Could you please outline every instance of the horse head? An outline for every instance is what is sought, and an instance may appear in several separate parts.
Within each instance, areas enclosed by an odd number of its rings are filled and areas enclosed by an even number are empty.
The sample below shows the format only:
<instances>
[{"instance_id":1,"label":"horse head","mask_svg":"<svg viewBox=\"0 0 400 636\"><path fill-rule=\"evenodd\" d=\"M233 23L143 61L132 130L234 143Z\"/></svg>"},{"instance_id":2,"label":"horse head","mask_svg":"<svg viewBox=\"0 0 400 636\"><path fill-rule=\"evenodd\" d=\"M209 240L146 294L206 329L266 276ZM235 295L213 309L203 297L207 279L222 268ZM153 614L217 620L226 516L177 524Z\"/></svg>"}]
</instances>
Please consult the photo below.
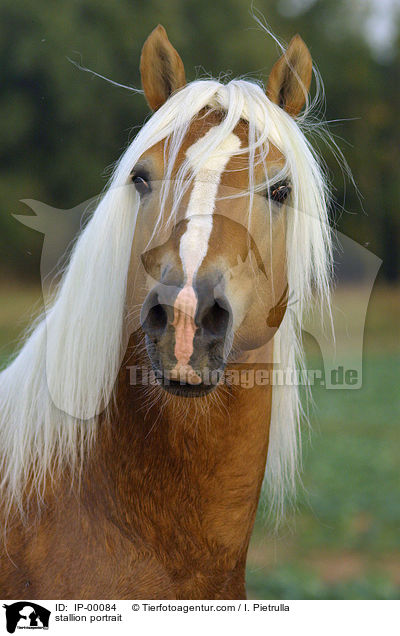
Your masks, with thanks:
<instances>
[{"instance_id":1,"label":"horse head","mask_svg":"<svg viewBox=\"0 0 400 636\"><path fill-rule=\"evenodd\" d=\"M147 248L142 250L141 259L147 276L143 283L147 295L142 299L140 319L149 358L162 386L171 393L189 397L204 395L215 388L227 363L243 360L247 352L259 349L272 339L285 314L288 284L286 262L286 207L293 205L290 168L283 152L272 140L258 131L257 113L247 113L234 93L224 95L221 86L219 98L213 95L208 103L181 128L179 140L172 137L162 139L145 151L131 168L130 179L140 199L136 234L149 237ZM185 72L181 58L171 44L163 27L158 26L149 36L143 48L141 60L141 77L146 98L153 111L158 111L173 95L186 90ZM270 101L286 112L288 119L296 117L304 104L311 79L311 58L305 43L297 35L272 70L266 92ZM220 108L225 99L227 108Z\"/></svg>"}]
</instances>

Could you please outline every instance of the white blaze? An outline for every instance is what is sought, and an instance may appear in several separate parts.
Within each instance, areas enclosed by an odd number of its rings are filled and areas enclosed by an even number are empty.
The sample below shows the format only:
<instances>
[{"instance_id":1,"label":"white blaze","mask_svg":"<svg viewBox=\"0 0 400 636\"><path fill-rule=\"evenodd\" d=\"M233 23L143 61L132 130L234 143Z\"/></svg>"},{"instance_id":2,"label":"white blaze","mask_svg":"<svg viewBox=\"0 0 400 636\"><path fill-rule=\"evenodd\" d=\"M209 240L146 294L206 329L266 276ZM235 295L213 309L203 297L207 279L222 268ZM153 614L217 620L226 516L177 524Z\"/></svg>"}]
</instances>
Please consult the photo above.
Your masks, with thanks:
<instances>
[{"instance_id":1,"label":"white blaze","mask_svg":"<svg viewBox=\"0 0 400 636\"><path fill-rule=\"evenodd\" d=\"M222 174L232 154L240 148L241 143L239 137L232 133L227 136L210 156L196 175L185 217L189 219L187 229L181 239L180 248L180 255L186 277L186 284L192 284L195 275L207 253L208 244L212 229L212 220L218 188ZM196 155L202 155L202 146L209 144L212 137L219 135L218 126L212 128L189 148L186 153L189 165L196 170Z\"/></svg>"},{"instance_id":2,"label":"white blaze","mask_svg":"<svg viewBox=\"0 0 400 636\"><path fill-rule=\"evenodd\" d=\"M189 165L196 173L193 186L185 216L189 221L180 243L180 253L185 279L184 286L175 299L174 308L175 347L174 352L177 362L175 366L170 373L170 378L196 384L202 382L201 378L192 368L189 362L193 351L193 343L196 327L194 319L197 305L197 299L193 286L194 278L207 252L209 240L212 229L212 220L218 188L222 174L232 154L240 148L241 143L239 138L232 133L221 142L207 159L200 170L196 170L197 163L196 159L206 151L206 147L219 132L218 126L211 129L187 150L186 155Z\"/></svg>"}]
</instances>

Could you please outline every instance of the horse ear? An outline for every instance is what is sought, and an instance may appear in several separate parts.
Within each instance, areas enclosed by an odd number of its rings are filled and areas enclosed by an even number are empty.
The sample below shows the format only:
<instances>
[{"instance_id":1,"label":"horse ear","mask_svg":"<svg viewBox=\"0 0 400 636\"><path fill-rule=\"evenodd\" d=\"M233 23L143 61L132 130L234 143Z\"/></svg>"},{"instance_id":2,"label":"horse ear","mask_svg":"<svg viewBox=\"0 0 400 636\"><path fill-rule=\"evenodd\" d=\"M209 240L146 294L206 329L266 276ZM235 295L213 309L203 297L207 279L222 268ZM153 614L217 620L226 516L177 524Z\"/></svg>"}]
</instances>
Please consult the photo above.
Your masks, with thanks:
<instances>
[{"instance_id":1,"label":"horse ear","mask_svg":"<svg viewBox=\"0 0 400 636\"><path fill-rule=\"evenodd\" d=\"M140 65L141 79L145 95L150 108L154 111L161 107L171 94L185 85L186 81L184 67L183 63L179 55L169 41L166 31L162 25L158 25L151 33L146 40L142 49Z\"/></svg>"},{"instance_id":2,"label":"horse ear","mask_svg":"<svg viewBox=\"0 0 400 636\"><path fill-rule=\"evenodd\" d=\"M274 65L270 74L266 91L268 98L273 102L277 104L293 117L296 117L301 110L305 102L310 87L312 75L312 59L309 50L300 35L295 35L292 39L286 51Z\"/></svg>"}]
</instances>

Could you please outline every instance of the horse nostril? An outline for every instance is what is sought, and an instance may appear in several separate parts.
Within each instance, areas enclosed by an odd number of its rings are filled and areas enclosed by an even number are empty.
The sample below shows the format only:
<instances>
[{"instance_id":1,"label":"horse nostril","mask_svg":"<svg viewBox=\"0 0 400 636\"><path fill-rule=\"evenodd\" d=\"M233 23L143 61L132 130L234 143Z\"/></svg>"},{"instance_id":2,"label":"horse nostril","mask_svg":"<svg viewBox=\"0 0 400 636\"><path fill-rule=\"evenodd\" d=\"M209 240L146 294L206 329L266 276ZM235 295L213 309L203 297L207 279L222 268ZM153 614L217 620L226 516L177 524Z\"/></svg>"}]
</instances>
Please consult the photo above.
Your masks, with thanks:
<instances>
[{"instance_id":1,"label":"horse nostril","mask_svg":"<svg viewBox=\"0 0 400 636\"><path fill-rule=\"evenodd\" d=\"M201 327L206 331L215 336L224 336L227 332L230 319L230 312L227 308L223 307L221 303L216 300L212 306L205 312L201 320Z\"/></svg>"},{"instance_id":2,"label":"horse nostril","mask_svg":"<svg viewBox=\"0 0 400 636\"><path fill-rule=\"evenodd\" d=\"M164 332L167 326L167 314L165 310L162 305L158 303L158 304L151 306L147 313L147 315L142 323L142 327L146 334L151 336L155 336L160 335Z\"/></svg>"}]
</instances>

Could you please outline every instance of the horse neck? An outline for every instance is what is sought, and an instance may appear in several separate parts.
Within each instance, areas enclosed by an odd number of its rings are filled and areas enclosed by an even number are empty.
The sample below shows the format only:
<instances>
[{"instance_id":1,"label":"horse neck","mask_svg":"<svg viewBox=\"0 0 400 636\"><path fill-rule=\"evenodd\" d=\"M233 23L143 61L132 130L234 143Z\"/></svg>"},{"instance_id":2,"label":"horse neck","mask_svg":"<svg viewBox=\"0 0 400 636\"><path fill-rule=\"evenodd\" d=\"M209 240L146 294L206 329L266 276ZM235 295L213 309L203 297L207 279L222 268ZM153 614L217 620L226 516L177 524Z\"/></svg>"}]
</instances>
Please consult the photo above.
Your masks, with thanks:
<instances>
[{"instance_id":1,"label":"horse neck","mask_svg":"<svg viewBox=\"0 0 400 636\"><path fill-rule=\"evenodd\" d=\"M187 547L188 535L198 542L217 545L237 554L246 553L253 525L265 468L271 407L271 386L222 388L204 398L175 398L156 386L150 393L146 387L131 385L132 372L129 368L138 362L135 340L132 336L119 374L116 393L117 416L101 427L96 451L91 468L97 473L96 487L108 494L108 505L112 501L113 521L126 533L137 535L150 532L149 528L157 528L158 541L164 541L166 551L173 546L182 551ZM255 368L254 363L239 366L241 370ZM178 546L180 533L186 546Z\"/></svg>"}]
</instances>

